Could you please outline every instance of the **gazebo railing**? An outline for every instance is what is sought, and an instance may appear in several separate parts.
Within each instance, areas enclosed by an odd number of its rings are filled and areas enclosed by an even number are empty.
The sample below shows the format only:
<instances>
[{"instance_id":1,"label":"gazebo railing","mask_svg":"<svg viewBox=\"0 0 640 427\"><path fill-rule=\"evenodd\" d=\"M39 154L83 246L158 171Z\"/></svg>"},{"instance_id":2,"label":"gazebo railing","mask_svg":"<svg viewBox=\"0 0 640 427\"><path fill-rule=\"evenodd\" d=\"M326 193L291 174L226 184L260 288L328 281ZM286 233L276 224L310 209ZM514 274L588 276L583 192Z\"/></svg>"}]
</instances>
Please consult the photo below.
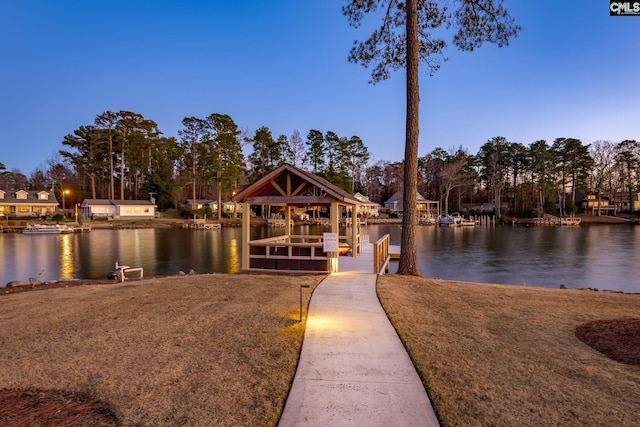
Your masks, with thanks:
<instances>
[{"instance_id":1,"label":"gazebo railing","mask_svg":"<svg viewBox=\"0 0 640 427\"><path fill-rule=\"evenodd\" d=\"M251 241L249 243L249 260L251 269L282 270L293 270L327 272L329 271L329 256L323 249L322 236L308 235L286 235Z\"/></svg>"},{"instance_id":2,"label":"gazebo railing","mask_svg":"<svg viewBox=\"0 0 640 427\"><path fill-rule=\"evenodd\" d=\"M330 272L330 255L324 251L323 235L284 235L262 239L249 241L249 269L317 271ZM352 244L350 236L340 236L339 254L348 254L349 250L359 252L359 244L360 236L358 235L356 244Z\"/></svg>"}]
</instances>

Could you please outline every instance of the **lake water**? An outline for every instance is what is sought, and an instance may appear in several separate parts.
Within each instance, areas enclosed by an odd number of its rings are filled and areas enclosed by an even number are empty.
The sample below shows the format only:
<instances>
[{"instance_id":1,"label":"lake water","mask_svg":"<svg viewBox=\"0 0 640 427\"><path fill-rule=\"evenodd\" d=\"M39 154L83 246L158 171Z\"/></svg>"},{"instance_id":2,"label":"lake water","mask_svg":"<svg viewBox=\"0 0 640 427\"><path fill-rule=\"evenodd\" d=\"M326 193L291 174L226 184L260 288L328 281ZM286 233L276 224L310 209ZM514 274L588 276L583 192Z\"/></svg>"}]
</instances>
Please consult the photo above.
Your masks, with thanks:
<instances>
[{"instance_id":1,"label":"lake water","mask_svg":"<svg viewBox=\"0 0 640 427\"><path fill-rule=\"evenodd\" d=\"M640 227L617 225L598 225L579 227L514 227L510 226L449 228L445 227L423 226L417 228L418 258L420 270L425 276L445 279L558 288L562 283L568 287L590 287L640 293ZM104 278L108 272L113 270L116 262L134 267L143 267L145 276L170 275L193 269L198 273L235 272L240 268L241 232L240 228L224 228L220 231L196 231L177 229L94 230L85 234L42 235L0 234L0 286L14 280L26 281L31 277L46 280L80 278ZM363 228L363 234L369 234L371 242L388 232L391 237L391 244L400 245L400 225L370 225ZM252 239L283 233L282 229L263 228L252 228ZM325 230L316 227L302 226L293 231L297 234L318 234Z\"/></svg>"}]
</instances>

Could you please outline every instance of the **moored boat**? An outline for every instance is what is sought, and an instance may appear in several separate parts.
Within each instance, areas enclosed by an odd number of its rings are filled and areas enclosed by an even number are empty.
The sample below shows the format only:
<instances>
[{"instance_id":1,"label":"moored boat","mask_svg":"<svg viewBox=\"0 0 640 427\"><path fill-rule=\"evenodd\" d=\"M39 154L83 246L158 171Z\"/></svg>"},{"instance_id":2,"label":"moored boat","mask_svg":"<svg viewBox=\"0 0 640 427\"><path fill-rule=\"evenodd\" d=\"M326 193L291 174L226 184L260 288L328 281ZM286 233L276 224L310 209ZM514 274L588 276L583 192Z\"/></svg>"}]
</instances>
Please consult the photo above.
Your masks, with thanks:
<instances>
[{"instance_id":1,"label":"moored boat","mask_svg":"<svg viewBox=\"0 0 640 427\"><path fill-rule=\"evenodd\" d=\"M72 233L73 229L65 225L61 225L57 224L56 225L44 224L28 224L23 231L23 234L61 234Z\"/></svg>"},{"instance_id":2,"label":"moored boat","mask_svg":"<svg viewBox=\"0 0 640 427\"><path fill-rule=\"evenodd\" d=\"M446 212L442 212L437 221L438 225L457 226L461 226L462 224L462 220L463 220L459 213L454 213L450 215Z\"/></svg>"}]
</instances>

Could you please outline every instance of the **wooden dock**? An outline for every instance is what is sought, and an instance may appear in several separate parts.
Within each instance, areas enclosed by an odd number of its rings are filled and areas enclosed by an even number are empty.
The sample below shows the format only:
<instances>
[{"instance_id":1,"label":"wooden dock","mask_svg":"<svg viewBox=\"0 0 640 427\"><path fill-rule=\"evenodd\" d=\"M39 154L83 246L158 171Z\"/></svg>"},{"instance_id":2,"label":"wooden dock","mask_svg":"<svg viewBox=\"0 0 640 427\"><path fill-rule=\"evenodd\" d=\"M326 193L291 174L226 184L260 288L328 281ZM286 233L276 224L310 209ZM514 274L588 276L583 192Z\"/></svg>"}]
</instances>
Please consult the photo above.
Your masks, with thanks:
<instances>
[{"instance_id":1,"label":"wooden dock","mask_svg":"<svg viewBox=\"0 0 640 427\"><path fill-rule=\"evenodd\" d=\"M217 222L209 222L205 219L194 219L182 224L182 228L186 228L196 230L221 230L221 224Z\"/></svg>"},{"instance_id":2,"label":"wooden dock","mask_svg":"<svg viewBox=\"0 0 640 427\"><path fill-rule=\"evenodd\" d=\"M340 256L338 270L340 272L350 272L369 273L374 274L374 263L373 244L363 244L361 247L361 251L357 257L344 256ZM400 256L400 245L389 245L389 254L392 260L397 260Z\"/></svg>"}]
</instances>

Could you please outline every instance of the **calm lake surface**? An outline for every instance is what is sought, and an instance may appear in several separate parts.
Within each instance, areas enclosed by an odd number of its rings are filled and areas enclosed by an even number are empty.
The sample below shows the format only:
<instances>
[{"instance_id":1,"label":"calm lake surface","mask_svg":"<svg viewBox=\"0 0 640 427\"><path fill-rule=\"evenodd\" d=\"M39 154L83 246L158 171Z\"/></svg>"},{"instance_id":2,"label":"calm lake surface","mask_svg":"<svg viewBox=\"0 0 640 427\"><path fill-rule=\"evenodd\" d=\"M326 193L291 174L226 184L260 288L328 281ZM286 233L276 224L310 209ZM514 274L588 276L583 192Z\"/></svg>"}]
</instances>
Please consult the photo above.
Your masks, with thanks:
<instances>
[{"instance_id":1,"label":"calm lake surface","mask_svg":"<svg viewBox=\"0 0 640 427\"><path fill-rule=\"evenodd\" d=\"M640 227L621 225L598 225L578 227L514 227L510 226L448 227L422 226L417 228L418 258L421 272L429 277L457 280L557 288L563 283L568 287L586 287L640 293ZM44 235L0 234L0 286L15 280L27 281L31 277L47 280L81 278L95 279L104 277L113 270L116 262L134 267L143 267L145 276L173 275L180 271L188 272L192 269L198 273L237 272L240 266L241 228L224 228L220 231L197 231L177 229L94 230L85 234ZM386 233L391 235L391 244L400 245L400 225L369 225L362 230L373 241ZM252 239L282 234L283 229L252 228ZM293 231L298 234L318 234L326 230L318 227L300 226Z\"/></svg>"}]
</instances>

